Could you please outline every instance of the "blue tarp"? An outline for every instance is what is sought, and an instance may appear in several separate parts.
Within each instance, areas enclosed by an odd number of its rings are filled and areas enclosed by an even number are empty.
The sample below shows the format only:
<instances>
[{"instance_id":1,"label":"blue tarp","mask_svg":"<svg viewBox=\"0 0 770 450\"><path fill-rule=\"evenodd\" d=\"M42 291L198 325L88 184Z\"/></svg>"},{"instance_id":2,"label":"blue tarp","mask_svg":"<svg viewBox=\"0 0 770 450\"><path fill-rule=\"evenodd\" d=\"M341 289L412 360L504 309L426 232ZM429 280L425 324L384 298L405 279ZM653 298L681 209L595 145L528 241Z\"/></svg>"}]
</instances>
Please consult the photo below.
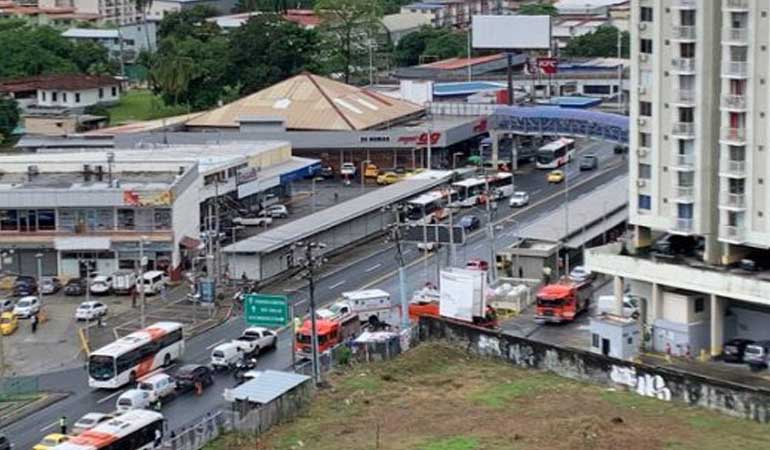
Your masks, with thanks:
<instances>
[{"instance_id":1,"label":"blue tarp","mask_svg":"<svg viewBox=\"0 0 770 450\"><path fill-rule=\"evenodd\" d=\"M450 96L474 94L478 92L492 90L500 90L506 88L506 84L502 83L488 82L483 82L464 82L438 83L434 85L433 92L434 96Z\"/></svg>"},{"instance_id":2,"label":"blue tarp","mask_svg":"<svg viewBox=\"0 0 770 450\"><path fill-rule=\"evenodd\" d=\"M628 143L629 133L629 117L620 115L596 111L568 108L562 108L555 106L536 106L532 107L522 106L504 106L497 109L494 114L496 129L504 131L509 131L521 134L547 135L582 136L613 141L621 143Z\"/></svg>"},{"instance_id":3,"label":"blue tarp","mask_svg":"<svg viewBox=\"0 0 770 450\"><path fill-rule=\"evenodd\" d=\"M603 102L601 98L574 96L569 96L567 97L554 97L550 99L550 104L564 108L572 108L585 109L597 106Z\"/></svg>"}]
</instances>

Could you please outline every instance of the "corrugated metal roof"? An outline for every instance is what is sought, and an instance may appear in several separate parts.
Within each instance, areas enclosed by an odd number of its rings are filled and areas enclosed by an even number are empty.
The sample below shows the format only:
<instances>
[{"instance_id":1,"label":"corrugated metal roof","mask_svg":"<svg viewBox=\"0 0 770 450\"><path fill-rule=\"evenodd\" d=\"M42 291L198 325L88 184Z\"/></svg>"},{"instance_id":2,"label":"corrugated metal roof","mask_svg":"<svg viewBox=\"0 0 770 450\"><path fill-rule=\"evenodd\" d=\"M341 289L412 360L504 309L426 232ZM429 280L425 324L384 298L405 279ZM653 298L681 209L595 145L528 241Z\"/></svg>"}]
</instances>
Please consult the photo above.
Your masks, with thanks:
<instances>
[{"instance_id":1,"label":"corrugated metal roof","mask_svg":"<svg viewBox=\"0 0 770 450\"><path fill-rule=\"evenodd\" d=\"M279 227L271 229L247 239L232 244L222 249L226 253L268 253L313 235L359 216L378 209L390 204L413 196L448 181L451 175L450 171L428 171L347 201L296 220Z\"/></svg>"},{"instance_id":2,"label":"corrugated metal roof","mask_svg":"<svg viewBox=\"0 0 770 450\"><path fill-rule=\"evenodd\" d=\"M224 396L226 400L231 402L238 400L261 404L269 403L292 389L312 379L304 375L288 372L270 370L266 370L258 373L256 377L232 389L225 390Z\"/></svg>"},{"instance_id":3,"label":"corrugated metal roof","mask_svg":"<svg viewBox=\"0 0 770 450\"><path fill-rule=\"evenodd\" d=\"M119 39L119 31L116 29L95 29L75 28L71 28L62 33L62 36L68 38L91 38L95 39L99 38L106 39Z\"/></svg>"}]
</instances>

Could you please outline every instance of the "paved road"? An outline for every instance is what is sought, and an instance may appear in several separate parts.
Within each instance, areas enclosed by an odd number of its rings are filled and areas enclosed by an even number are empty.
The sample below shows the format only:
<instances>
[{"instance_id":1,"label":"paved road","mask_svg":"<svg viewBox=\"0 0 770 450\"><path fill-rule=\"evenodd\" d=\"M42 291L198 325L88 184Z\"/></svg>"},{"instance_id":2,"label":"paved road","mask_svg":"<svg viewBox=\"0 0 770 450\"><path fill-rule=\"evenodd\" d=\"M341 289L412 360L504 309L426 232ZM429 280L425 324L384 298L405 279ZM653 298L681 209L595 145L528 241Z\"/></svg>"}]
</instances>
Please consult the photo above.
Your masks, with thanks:
<instances>
[{"instance_id":1,"label":"paved road","mask_svg":"<svg viewBox=\"0 0 770 450\"><path fill-rule=\"evenodd\" d=\"M72 421L91 411L113 411L114 402L121 391L92 391L86 384L86 373L84 369L72 369L45 375L41 378L41 387L46 390L72 392L69 397L2 430L14 438L17 449L30 448L45 434L55 431L56 422L61 415L65 415ZM398 292L394 271L396 270L395 252L392 245L383 244L372 253L350 263L348 267L343 268L319 280L317 284L317 298L320 305L338 299L341 292L358 289L368 285L380 287L394 293ZM517 188L529 191L532 195L533 206L519 211L511 211L505 202L500 202L497 219L513 213L521 225L534 221L538 216L556 208L561 204L563 197L556 194L563 189L563 185L549 185L545 179L545 172L534 169L516 179ZM600 174L593 172L579 172L575 162L566 170L571 182L571 199L587 194L597 187L625 173L628 169L612 151L612 144L594 142L584 146L578 153L594 153L600 156L600 169L613 166ZM201 396L187 395L174 400L163 408L168 419L171 430L186 424L222 403L222 390L235 384L231 375L219 375L215 384ZM237 336L245 326L240 318L233 319L188 342L184 362L207 362L211 348L219 343ZM291 365L290 335L284 332L280 337L277 352L260 357L259 368L285 369ZM470 257L489 258L489 247L485 233L481 232L470 237L465 246L456 253L459 263ZM289 297L295 304L297 313L304 314L307 310L307 292L305 287L299 287ZM425 271L413 267L408 272L409 293L425 283ZM510 244L516 238L504 227L498 234L495 245L499 247ZM435 258L446 261L448 250L444 247L440 253L428 257L428 273L435 277ZM409 245L405 254L407 261L419 260L421 256L415 245ZM480 218L485 219L484 211L475 211ZM580 182L592 177L590 181L578 186Z\"/></svg>"}]
</instances>

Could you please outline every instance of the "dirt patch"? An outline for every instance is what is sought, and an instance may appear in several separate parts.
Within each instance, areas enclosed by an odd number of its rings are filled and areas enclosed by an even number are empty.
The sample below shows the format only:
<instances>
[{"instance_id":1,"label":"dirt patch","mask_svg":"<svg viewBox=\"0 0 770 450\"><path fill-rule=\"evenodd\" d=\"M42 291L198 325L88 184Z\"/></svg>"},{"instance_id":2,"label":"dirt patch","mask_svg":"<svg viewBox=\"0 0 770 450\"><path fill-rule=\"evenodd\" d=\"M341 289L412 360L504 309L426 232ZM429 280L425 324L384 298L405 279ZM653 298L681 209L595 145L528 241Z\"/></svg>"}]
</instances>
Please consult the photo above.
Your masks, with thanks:
<instances>
[{"instance_id":1,"label":"dirt patch","mask_svg":"<svg viewBox=\"0 0 770 450\"><path fill-rule=\"evenodd\" d=\"M277 427L262 437L229 436L215 443L211 448L288 450L297 449L332 450L437 450L557 449L572 450L653 450L657 449L738 450L770 448L770 429L763 425L726 417L701 409L694 409L562 378L546 373L515 368L499 362L470 356L455 349L437 344L419 346L397 360L355 368L329 377L331 388L320 391L309 409L293 422Z\"/></svg>"}]
</instances>

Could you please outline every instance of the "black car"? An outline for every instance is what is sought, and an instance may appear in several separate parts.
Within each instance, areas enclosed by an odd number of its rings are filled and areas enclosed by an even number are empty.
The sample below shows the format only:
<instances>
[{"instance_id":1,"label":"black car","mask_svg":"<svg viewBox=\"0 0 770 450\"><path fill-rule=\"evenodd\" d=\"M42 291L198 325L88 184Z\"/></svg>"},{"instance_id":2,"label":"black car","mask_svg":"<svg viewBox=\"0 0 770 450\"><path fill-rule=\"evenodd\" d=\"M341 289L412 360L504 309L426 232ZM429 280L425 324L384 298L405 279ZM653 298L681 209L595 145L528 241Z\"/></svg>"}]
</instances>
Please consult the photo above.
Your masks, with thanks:
<instances>
[{"instance_id":1,"label":"black car","mask_svg":"<svg viewBox=\"0 0 770 450\"><path fill-rule=\"evenodd\" d=\"M724 362L739 363L744 362L745 351L747 346L754 343L754 340L739 338L735 338L725 343L723 349L722 358Z\"/></svg>"},{"instance_id":2,"label":"black car","mask_svg":"<svg viewBox=\"0 0 770 450\"><path fill-rule=\"evenodd\" d=\"M335 175L334 168L329 165L323 165L319 170L317 174L319 176L323 178L328 179L333 178Z\"/></svg>"},{"instance_id":3,"label":"black car","mask_svg":"<svg viewBox=\"0 0 770 450\"><path fill-rule=\"evenodd\" d=\"M5 434L1 433L0 434L0 450L10 450L12 447L11 443L10 443Z\"/></svg>"},{"instance_id":4,"label":"black car","mask_svg":"<svg viewBox=\"0 0 770 450\"><path fill-rule=\"evenodd\" d=\"M465 215L459 219L458 224L466 231L471 231L476 229L480 227L481 223L480 219L476 216L472 215Z\"/></svg>"},{"instance_id":5,"label":"black car","mask_svg":"<svg viewBox=\"0 0 770 450\"><path fill-rule=\"evenodd\" d=\"M79 296L85 294L86 283L84 279L80 278L73 278L75 279L70 279L64 287L64 294L68 296Z\"/></svg>"},{"instance_id":6,"label":"black car","mask_svg":"<svg viewBox=\"0 0 770 450\"><path fill-rule=\"evenodd\" d=\"M203 388L208 387L214 383L211 370L208 366L195 364L187 364L178 368L174 374L174 378L176 381L178 390L183 392L195 389L196 384L200 383Z\"/></svg>"},{"instance_id":7,"label":"black car","mask_svg":"<svg viewBox=\"0 0 770 450\"><path fill-rule=\"evenodd\" d=\"M613 150L614 153L617 154L624 154L628 153L628 147L624 145L616 145Z\"/></svg>"}]
</instances>

